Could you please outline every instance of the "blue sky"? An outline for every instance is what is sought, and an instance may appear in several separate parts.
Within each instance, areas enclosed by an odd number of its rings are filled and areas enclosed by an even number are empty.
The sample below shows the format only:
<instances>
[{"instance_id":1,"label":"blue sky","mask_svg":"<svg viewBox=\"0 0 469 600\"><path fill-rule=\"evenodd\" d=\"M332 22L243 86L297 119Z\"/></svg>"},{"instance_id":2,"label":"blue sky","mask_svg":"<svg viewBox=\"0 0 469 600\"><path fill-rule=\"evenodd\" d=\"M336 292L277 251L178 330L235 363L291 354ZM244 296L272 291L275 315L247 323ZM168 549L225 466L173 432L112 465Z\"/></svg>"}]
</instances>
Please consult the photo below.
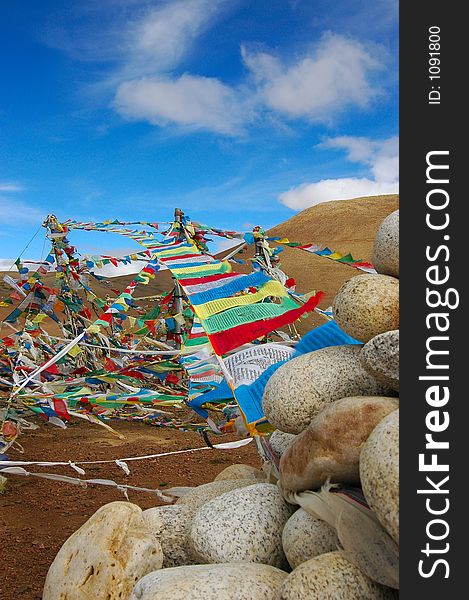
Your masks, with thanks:
<instances>
[{"instance_id":1,"label":"blue sky","mask_svg":"<svg viewBox=\"0 0 469 600\"><path fill-rule=\"evenodd\" d=\"M322 201L398 191L398 35L397 4L394 0L210 0L31 0L0 5L0 258L16 258L50 211L62 219L168 220L177 205L195 219L220 227L245 230L257 224L269 227L292 216L297 211ZM128 250L125 240L82 233L72 238L86 252ZM43 252L44 235L41 230L23 255L38 259Z\"/></svg>"}]
</instances>

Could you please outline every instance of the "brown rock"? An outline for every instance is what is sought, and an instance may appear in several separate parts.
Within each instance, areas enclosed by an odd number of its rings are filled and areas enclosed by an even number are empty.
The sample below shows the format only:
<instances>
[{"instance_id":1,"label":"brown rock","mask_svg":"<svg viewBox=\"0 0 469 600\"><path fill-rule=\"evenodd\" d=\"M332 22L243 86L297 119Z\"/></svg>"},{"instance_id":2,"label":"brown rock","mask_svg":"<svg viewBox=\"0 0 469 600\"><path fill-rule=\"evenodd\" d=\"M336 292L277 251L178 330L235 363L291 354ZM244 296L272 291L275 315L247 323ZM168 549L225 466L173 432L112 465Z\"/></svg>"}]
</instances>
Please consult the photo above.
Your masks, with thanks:
<instances>
[{"instance_id":1,"label":"brown rock","mask_svg":"<svg viewBox=\"0 0 469 600\"><path fill-rule=\"evenodd\" d=\"M307 429L297 436L280 460L280 483L284 489L295 491L314 490L324 484L329 477L332 482L355 484L359 483L359 458L362 447L373 430L383 418L398 408L399 404L397 399L388 397L377 397L370 396L343 398L328 405L315 417Z\"/></svg>"}]
</instances>

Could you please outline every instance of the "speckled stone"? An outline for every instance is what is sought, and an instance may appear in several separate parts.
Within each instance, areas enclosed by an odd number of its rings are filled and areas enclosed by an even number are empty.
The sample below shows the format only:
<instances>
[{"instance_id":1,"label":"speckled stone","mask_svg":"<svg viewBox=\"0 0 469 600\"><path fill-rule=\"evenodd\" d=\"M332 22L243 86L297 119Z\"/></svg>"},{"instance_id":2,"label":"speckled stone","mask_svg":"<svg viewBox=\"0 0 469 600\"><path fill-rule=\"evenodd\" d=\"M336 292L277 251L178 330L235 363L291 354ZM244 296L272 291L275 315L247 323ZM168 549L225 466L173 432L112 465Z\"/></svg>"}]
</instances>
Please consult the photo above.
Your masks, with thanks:
<instances>
[{"instance_id":1,"label":"speckled stone","mask_svg":"<svg viewBox=\"0 0 469 600\"><path fill-rule=\"evenodd\" d=\"M294 569L302 563L316 556L336 550L339 546L339 541L335 529L331 527L328 523L312 516L301 508L293 514L287 522L283 530L282 539L283 548L289 564Z\"/></svg>"},{"instance_id":2,"label":"speckled stone","mask_svg":"<svg viewBox=\"0 0 469 600\"><path fill-rule=\"evenodd\" d=\"M204 504L213 499L232 490L252 485L253 484L252 479L240 479L238 480L229 480L215 481L198 486L176 501L176 505L183 505L188 507L194 515Z\"/></svg>"},{"instance_id":3,"label":"speckled stone","mask_svg":"<svg viewBox=\"0 0 469 600\"><path fill-rule=\"evenodd\" d=\"M399 210L396 210L385 218L381 224L377 232L374 243L372 262L378 273L388 275L399 278Z\"/></svg>"},{"instance_id":4,"label":"speckled stone","mask_svg":"<svg viewBox=\"0 0 469 600\"><path fill-rule=\"evenodd\" d=\"M195 515L192 524L190 536L193 556L202 563L240 562L253 562L271 565L280 568L287 566L282 546L282 530L295 508L285 502L277 486L266 483L260 483L241 489L231 491L205 504Z\"/></svg>"},{"instance_id":5,"label":"speckled stone","mask_svg":"<svg viewBox=\"0 0 469 600\"><path fill-rule=\"evenodd\" d=\"M300 356L289 361L280 367L267 382L263 397L262 404L266 417L273 426L285 432L297 434L304 430L324 406L338 399L350 396L389 395L390 390L381 384L365 371L360 363L359 356L361 347L357 345L343 345L320 349Z\"/></svg>"},{"instance_id":6,"label":"speckled stone","mask_svg":"<svg viewBox=\"0 0 469 600\"><path fill-rule=\"evenodd\" d=\"M360 356L361 363L368 372L377 379L394 390L399 392L399 329L374 336L362 349Z\"/></svg>"},{"instance_id":7,"label":"speckled stone","mask_svg":"<svg viewBox=\"0 0 469 600\"><path fill-rule=\"evenodd\" d=\"M371 434L364 446L360 455L360 476L364 495L368 503L377 516L382 525L389 533L396 543L399 543L399 410L396 410L381 421Z\"/></svg>"},{"instance_id":8,"label":"speckled stone","mask_svg":"<svg viewBox=\"0 0 469 600\"><path fill-rule=\"evenodd\" d=\"M143 519L150 532L158 539L161 544L164 557L163 562L163 568L173 567L194 564L189 552L189 533L193 514L188 506L180 505L170 505L166 506L161 506L144 510L142 514Z\"/></svg>"},{"instance_id":9,"label":"speckled stone","mask_svg":"<svg viewBox=\"0 0 469 600\"><path fill-rule=\"evenodd\" d=\"M279 458L283 455L288 448L296 437L296 434L287 433L279 430L275 430L269 438L269 440L272 450L276 453Z\"/></svg>"},{"instance_id":10,"label":"speckled stone","mask_svg":"<svg viewBox=\"0 0 469 600\"><path fill-rule=\"evenodd\" d=\"M371 274L363 274L354 277L343 284L336 296L333 303L333 315L336 322L347 334L359 341L366 343L372 338L379 334L399 328L399 280L385 275Z\"/></svg>"},{"instance_id":11,"label":"speckled stone","mask_svg":"<svg viewBox=\"0 0 469 600\"><path fill-rule=\"evenodd\" d=\"M237 480L250 480L254 483L266 481L266 475L258 469L249 465L243 464L233 464L223 470L215 477L214 481Z\"/></svg>"},{"instance_id":12,"label":"speckled stone","mask_svg":"<svg viewBox=\"0 0 469 600\"><path fill-rule=\"evenodd\" d=\"M172 568L154 572L146 576L136 585L130 600L275 600L279 588L286 577L286 573L269 565L238 563L217 564Z\"/></svg>"},{"instance_id":13,"label":"speckled stone","mask_svg":"<svg viewBox=\"0 0 469 600\"><path fill-rule=\"evenodd\" d=\"M43 600L86 600L91 599L128 600L136 582L146 574L161 568L163 561L163 555L160 543L148 530L142 516L142 510L137 506L128 502L113 502L103 506L63 544L48 571L42 596Z\"/></svg>"},{"instance_id":14,"label":"speckled stone","mask_svg":"<svg viewBox=\"0 0 469 600\"><path fill-rule=\"evenodd\" d=\"M398 597L396 593L392 590L374 582L365 575L356 567L349 562L338 552L330 552L311 559L298 566L284 581L279 590L278 600L392 600Z\"/></svg>"},{"instance_id":15,"label":"speckled stone","mask_svg":"<svg viewBox=\"0 0 469 600\"><path fill-rule=\"evenodd\" d=\"M361 450L368 437L381 420L400 406L397 398L369 396L343 398L327 405L314 418L306 430L297 436L280 460L280 483L283 489L294 491L314 490L320 487L329 479L332 483L359 484L359 459Z\"/></svg>"}]
</instances>

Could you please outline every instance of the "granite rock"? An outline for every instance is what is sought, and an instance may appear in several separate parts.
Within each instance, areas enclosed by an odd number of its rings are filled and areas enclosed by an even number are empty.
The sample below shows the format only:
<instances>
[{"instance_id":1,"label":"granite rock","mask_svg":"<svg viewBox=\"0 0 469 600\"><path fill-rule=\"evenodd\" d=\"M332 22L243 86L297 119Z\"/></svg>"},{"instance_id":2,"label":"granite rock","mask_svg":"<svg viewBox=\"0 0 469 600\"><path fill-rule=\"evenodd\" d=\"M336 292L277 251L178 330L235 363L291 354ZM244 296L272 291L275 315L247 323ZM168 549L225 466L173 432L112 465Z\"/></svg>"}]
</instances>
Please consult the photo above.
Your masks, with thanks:
<instances>
[{"instance_id":1,"label":"granite rock","mask_svg":"<svg viewBox=\"0 0 469 600\"><path fill-rule=\"evenodd\" d=\"M279 588L286 577L286 573L269 565L238 563L202 565L166 569L147 574L135 587L130 600L275 600Z\"/></svg>"},{"instance_id":2,"label":"granite rock","mask_svg":"<svg viewBox=\"0 0 469 600\"><path fill-rule=\"evenodd\" d=\"M383 419L373 431L366 442L360 454L360 475L363 492L368 503L377 516L383 526L395 541L399 544L399 410L396 410Z\"/></svg>"},{"instance_id":3,"label":"granite rock","mask_svg":"<svg viewBox=\"0 0 469 600\"><path fill-rule=\"evenodd\" d=\"M339 290L333 302L333 313L336 323L349 335L357 340L365 343L374 337L385 332L399 329L399 279L385 275L373 274L363 274L354 277L343 284Z\"/></svg>"},{"instance_id":4,"label":"granite rock","mask_svg":"<svg viewBox=\"0 0 469 600\"><path fill-rule=\"evenodd\" d=\"M399 210L396 210L385 218L378 229L374 242L372 262L378 273L399 278Z\"/></svg>"},{"instance_id":5,"label":"granite rock","mask_svg":"<svg viewBox=\"0 0 469 600\"><path fill-rule=\"evenodd\" d=\"M198 486L194 488L176 501L176 505L183 505L188 507L194 515L205 503L232 490L252 485L253 483L252 479L239 479L237 480L225 480L209 482L209 483Z\"/></svg>"},{"instance_id":6,"label":"granite rock","mask_svg":"<svg viewBox=\"0 0 469 600\"><path fill-rule=\"evenodd\" d=\"M103 506L63 544L48 571L43 592L43 600L95 600L99 599L116 600L128 600L135 583L148 573L160 569L163 563L163 555L160 543L147 529L139 507L128 502L113 502Z\"/></svg>"},{"instance_id":7,"label":"granite rock","mask_svg":"<svg viewBox=\"0 0 469 600\"><path fill-rule=\"evenodd\" d=\"M265 482L244 488L231 491L205 504L194 516L190 534L193 556L202 563L243 562L252 562L266 564L280 568L286 566L286 560L282 546L282 530L295 508L285 502L277 486Z\"/></svg>"},{"instance_id":8,"label":"granite rock","mask_svg":"<svg viewBox=\"0 0 469 600\"><path fill-rule=\"evenodd\" d=\"M283 548L289 564L294 569L302 563L316 556L337 550L339 542L335 529L323 520L314 517L301 508L293 514L287 522L283 530L282 539Z\"/></svg>"},{"instance_id":9,"label":"granite rock","mask_svg":"<svg viewBox=\"0 0 469 600\"><path fill-rule=\"evenodd\" d=\"M294 440L296 436L295 434L288 433L281 431L277 429L270 435L269 440L272 449L277 455L280 458L285 452Z\"/></svg>"},{"instance_id":10,"label":"granite rock","mask_svg":"<svg viewBox=\"0 0 469 600\"><path fill-rule=\"evenodd\" d=\"M252 483L265 482L266 478L265 474L257 468L244 464L234 464L229 466L219 473L214 479L214 481L239 480L252 480Z\"/></svg>"},{"instance_id":11,"label":"granite rock","mask_svg":"<svg viewBox=\"0 0 469 600\"><path fill-rule=\"evenodd\" d=\"M324 406L338 399L350 396L387 395L392 391L380 383L362 368L359 358L361 347L357 345L343 345L320 349L313 352L304 354L287 362L278 369L267 382L263 397L262 404L266 417L273 426L287 433L297 434L304 430Z\"/></svg>"},{"instance_id":12,"label":"granite rock","mask_svg":"<svg viewBox=\"0 0 469 600\"><path fill-rule=\"evenodd\" d=\"M189 533L193 514L188 506L180 505L168 505L147 509L142 512L142 516L145 523L150 532L158 539L161 545L164 557L163 562L163 568L174 567L193 564L189 551Z\"/></svg>"},{"instance_id":13,"label":"granite rock","mask_svg":"<svg viewBox=\"0 0 469 600\"><path fill-rule=\"evenodd\" d=\"M277 600L391 600L398 597L394 591L371 580L342 556L340 552L332 552L315 557L302 563L285 579L280 588Z\"/></svg>"},{"instance_id":14,"label":"granite rock","mask_svg":"<svg viewBox=\"0 0 469 600\"><path fill-rule=\"evenodd\" d=\"M360 356L362 366L375 378L396 391L399 391L399 330L395 330L380 334L371 339L362 349Z\"/></svg>"}]
</instances>

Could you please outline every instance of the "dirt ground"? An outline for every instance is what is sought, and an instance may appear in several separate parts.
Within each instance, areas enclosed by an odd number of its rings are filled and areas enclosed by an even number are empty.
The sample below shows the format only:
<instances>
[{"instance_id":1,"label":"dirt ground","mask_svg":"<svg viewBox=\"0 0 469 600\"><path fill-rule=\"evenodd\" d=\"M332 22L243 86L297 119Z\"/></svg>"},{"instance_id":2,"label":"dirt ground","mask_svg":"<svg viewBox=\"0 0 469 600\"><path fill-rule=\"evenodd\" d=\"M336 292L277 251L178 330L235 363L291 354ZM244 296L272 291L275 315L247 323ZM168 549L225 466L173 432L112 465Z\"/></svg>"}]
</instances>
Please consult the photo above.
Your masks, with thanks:
<instances>
[{"instance_id":1,"label":"dirt ground","mask_svg":"<svg viewBox=\"0 0 469 600\"><path fill-rule=\"evenodd\" d=\"M117 489L100 487L82 488L71 484L29 477L9 475L6 492L0 495L0 600L36 600L41 598L44 581L49 567L63 542L91 516L102 505L112 501L125 499ZM25 454L10 450L8 454L11 460L37 460L52 461L105 460L206 446L199 434L137 423L113 422L112 427L127 437L122 441L98 426L76 421L63 430L38 420L41 425L38 430L24 433L20 439ZM85 466L86 474L82 477L69 467L26 467L28 471L65 474L72 477L112 479L117 482L154 489L182 485L194 486L212 481L218 473L231 464L242 463L260 467L260 461L253 442L244 448L228 450L208 450L128 463L131 471L128 477L116 464ZM152 493L129 491L129 499L144 509L161 504ZM210 436L212 443L228 442L238 438L233 435Z\"/></svg>"}]
</instances>

